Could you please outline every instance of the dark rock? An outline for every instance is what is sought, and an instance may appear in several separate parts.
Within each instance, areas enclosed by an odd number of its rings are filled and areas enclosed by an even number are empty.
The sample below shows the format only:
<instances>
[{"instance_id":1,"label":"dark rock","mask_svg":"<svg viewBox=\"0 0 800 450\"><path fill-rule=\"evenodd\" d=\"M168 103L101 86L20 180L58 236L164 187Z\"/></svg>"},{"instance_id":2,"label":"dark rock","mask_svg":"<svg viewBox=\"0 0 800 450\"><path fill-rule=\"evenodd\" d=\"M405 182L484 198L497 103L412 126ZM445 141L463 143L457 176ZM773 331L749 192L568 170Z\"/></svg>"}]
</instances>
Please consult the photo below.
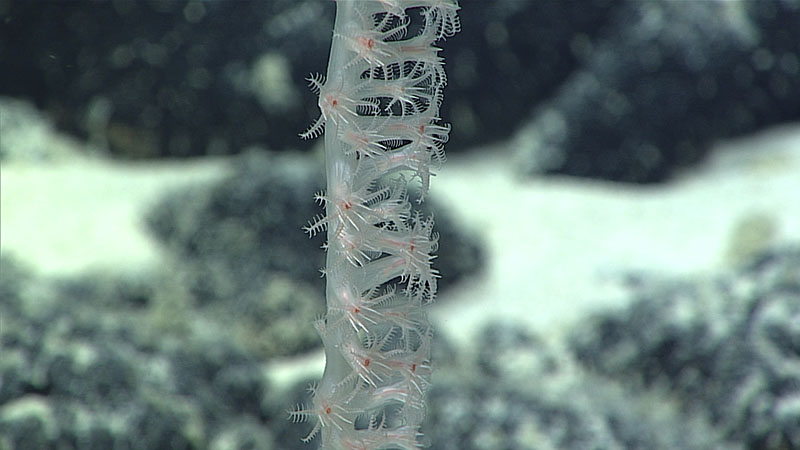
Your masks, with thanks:
<instances>
[{"instance_id":1,"label":"dark rock","mask_svg":"<svg viewBox=\"0 0 800 450\"><path fill-rule=\"evenodd\" d=\"M213 186L203 186L174 193L152 209L148 221L151 230L174 256L174 271L179 274L183 287L199 307L241 332L241 338L267 356L295 354L319 345L318 336L311 325L313 318L324 312L324 282L318 270L324 266L324 253L319 247L322 242L308 239L301 229L317 211L311 195L322 178L318 171L299 158L250 153L235 162L234 175Z\"/></svg>"},{"instance_id":2,"label":"dark rock","mask_svg":"<svg viewBox=\"0 0 800 450\"><path fill-rule=\"evenodd\" d=\"M250 422L234 422L219 433L215 441L211 442L209 446L210 450L226 450L230 449L243 450L270 450L274 448L284 449L295 448L282 443L280 447L276 446L274 442L281 442L274 439L270 430L256 423Z\"/></svg>"},{"instance_id":3,"label":"dark rock","mask_svg":"<svg viewBox=\"0 0 800 450\"><path fill-rule=\"evenodd\" d=\"M259 417L262 413L261 402L265 395L263 382L258 372L247 366L233 366L224 368L216 374L211 384L216 395L226 407L233 411L250 414L254 417Z\"/></svg>"},{"instance_id":4,"label":"dark rock","mask_svg":"<svg viewBox=\"0 0 800 450\"><path fill-rule=\"evenodd\" d=\"M56 280L39 277L14 264L4 255L2 277L17 274L15 283L2 283L0 342L2 349L0 366L0 449L55 449L70 448L93 449L123 448L160 449L200 449L229 431L230 423L249 423L260 448L271 448L270 435L262 422L276 412L262 409L262 402L270 389L255 354L247 352L232 334L221 332L220 322L189 309L181 311L184 327L165 329L159 315L163 285L153 277L136 277L137 283L116 280L112 275L84 275L80 279ZM146 301L130 301L144 296Z\"/></svg>"},{"instance_id":5,"label":"dark rock","mask_svg":"<svg viewBox=\"0 0 800 450\"><path fill-rule=\"evenodd\" d=\"M241 292L260 292L272 273L282 273L321 286L319 270L324 264L324 253L318 248L321 242L310 241L301 229L319 210L313 201L313 193L325 184L321 167L314 168L304 160L260 153L250 153L235 162L234 174L216 185L188 189L169 195L149 213L148 224L156 236L160 240L183 261L194 265L197 272L199 296L202 302L215 297L228 297ZM236 280L223 280L234 275Z\"/></svg>"},{"instance_id":6,"label":"dark rock","mask_svg":"<svg viewBox=\"0 0 800 450\"><path fill-rule=\"evenodd\" d=\"M625 391L604 380L593 377L585 377L571 368L571 359L552 342L511 323L497 323L484 328L476 345L477 360L474 364L463 354L452 364L437 367L429 398L429 414L424 431L432 442L432 448L437 450L508 449L684 449L736 449L735 445L715 439L713 432L701 418L685 417L668 408L654 407L653 400L633 392Z\"/></svg>"},{"instance_id":7,"label":"dark rock","mask_svg":"<svg viewBox=\"0 0 800 450\"><path fill-rule=\"evenodd\" d=\"M500 0L478 4L469 0L460 2L462 8L459 12L463 31L441 45L446 62L448 82L440 116L454 124L447 152L456 152L463 148L505 139L518 127L534 106L547 99L570 74L581 66L587 49L606 32L616 10L624 1L594 0L572 1L537 0Z\"/></svg>"},{"instance_id":8,"label":"dark rock","mask_svg":"<svg viewBox=\"0 0 800 450\"><path fill-rule=\"evenodd\" d=\"M125 0L109 2L8 2L4 7L0 56L4 69L0 75L0 93L29 99L49 113L59 127L109 147L114 154L127 158L224 154L237 152L250 145L267 142L277 148L299 145L297 135L317 111L305 111L299 88L310 71L324 67L329 48L334 7L317 1L296 2L292 0L219 2L134 1Z\"/></svg>"},{"instance_id":9,"label":"dark rock","mask_svg":"<svg viewBox=\"0 0 800 450\"><path fill-rule=\"evenodd\" d=\"M166 449L185 450L200 449L205 447L205 425L196 407L188 398L175 397L162 394L158 396L143 395L132 409L133 412L128 422L129 431L120 444L132 449L142 450L151 449Z\"/></svg>"},{"instance_id":10,"label":"dark rock","mask_svg":"<svg viewBox=\"0 0 800 450\"><path fill-rule=\"evenodd\" d=\"M0 448L7 449L46 449L53 448L50 444L57 438L58 430L55 420L53 408L46 398L34 395L30 395L15 400L15 401L3 404L0 408Z\"/></svg>"},{"instance_id":11,"label":"dark rock","mask_svg":"<svg viewBox=\"0 0 800 450\"><path fill-rule=\"evenodd\" d=\"M530 173L544 172L640 183L663 181L677 169L700 162L715 141L752 132L766 126L800 118L800 66L796 43L800 41L800 3L794 0L767 0L760 2L629 2L618 11L614 34L600 41L587 57L585 65L562 85L553 99L540 107L532 122L524 127L515 143L523 170Z\"/></svg>"},{"instance_id":12,"label":"dark rock","mask_svg":"<svg viewBox=\"0 0 800 450\"><path fill-rule=\"evenodd\" d=\"M571 345L581 362L601 374L645 386L666 389L681 399L687 410L703 409L709 412L711 420L727 437L754 449L776 449L795 448L800 444L800 410L797 406L800 392L800 250L795 248L769 253L736 275L715 281L641 283L634 303L624 314L602 316L574 333Z\"/></svg>"}]
</instances>

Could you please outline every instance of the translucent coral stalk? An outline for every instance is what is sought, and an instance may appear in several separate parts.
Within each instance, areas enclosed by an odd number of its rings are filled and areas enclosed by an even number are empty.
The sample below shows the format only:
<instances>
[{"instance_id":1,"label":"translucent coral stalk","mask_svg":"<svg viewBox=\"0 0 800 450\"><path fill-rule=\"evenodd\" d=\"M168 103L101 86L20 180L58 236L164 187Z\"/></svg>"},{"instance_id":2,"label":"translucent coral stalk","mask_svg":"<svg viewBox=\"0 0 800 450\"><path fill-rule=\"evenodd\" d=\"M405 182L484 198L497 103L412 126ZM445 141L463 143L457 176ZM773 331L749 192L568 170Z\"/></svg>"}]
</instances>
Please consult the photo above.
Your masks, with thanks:
<instances>
[{"instance_id":1,"label":"translucent coral stalk","mask_svg":"<svg viewBox=\"0 0 800 450\"><path fill-rule=\"evenodd\" d=\"M325 345L326 365L322 380L314 389L314 404L308 408L300 407L290 415L296 420L311 418L318 422L304 440L319 439L321 449L391 448L414 449L422 447L421 424L425 415L425 393L430 385L432 328L422 307L435 298L438 273L431 265L438 245L432 217L425 218L413 208L409 197L416 196L418 201L427 193L431 176L444 160L443 148L451 128L439 122L439 110L446 81L443 61L433 43L459 30L456 0L339 0L327 76L314 75L308 79L312 90L319 95L320 117L301 137L314 138L324 133L326 162L327 190L315 197L325 208L325 214L314 218L305 229L311 236L327 230L326 289L327 313L314 323ZM420 179L418 194L407 185ZM410 37L409 30L420 30Z\"/></svg>"}]
</instances>

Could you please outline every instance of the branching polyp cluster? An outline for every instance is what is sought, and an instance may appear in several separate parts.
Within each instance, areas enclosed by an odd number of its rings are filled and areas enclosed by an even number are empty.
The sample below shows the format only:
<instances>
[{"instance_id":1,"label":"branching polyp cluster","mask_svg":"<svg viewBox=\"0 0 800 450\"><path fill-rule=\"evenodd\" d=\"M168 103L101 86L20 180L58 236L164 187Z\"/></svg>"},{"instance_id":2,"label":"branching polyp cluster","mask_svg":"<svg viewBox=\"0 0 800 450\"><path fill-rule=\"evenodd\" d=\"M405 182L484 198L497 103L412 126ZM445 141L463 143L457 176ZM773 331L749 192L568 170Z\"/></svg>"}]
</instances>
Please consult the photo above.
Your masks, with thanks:
<instances>
[{"instance_id":1,"label":"branching polyp cluster","mask_svg":"<svg viewBox=\"0 0 800 450\"><path fill-rule=\"evenodd\" d=\"M430 383L431 328L422 307L434 299L438 273L431 265L439 238L433 231L433 219L414 210L408 197L423 201L432 175L444 160L444 146L451 128L438 118L446 78L442 59L433 43L446 36L451 36L459 29L456 0L339 0L328 76L315 75L309 78L310 87L319 95L320 118L301 136L309 139L325 133L327 191L315 196L326 212L312 220L304 230L312 236L326 230L327 314L314 323L326 348L326 368L321 383L313 388L313 406L297 408L291 415L296 420L312 417L317 421L306 441L321 433L322 448L414 449L421 446L419 428L425 413L424 395Z\"/></svg>"}]
</instances>

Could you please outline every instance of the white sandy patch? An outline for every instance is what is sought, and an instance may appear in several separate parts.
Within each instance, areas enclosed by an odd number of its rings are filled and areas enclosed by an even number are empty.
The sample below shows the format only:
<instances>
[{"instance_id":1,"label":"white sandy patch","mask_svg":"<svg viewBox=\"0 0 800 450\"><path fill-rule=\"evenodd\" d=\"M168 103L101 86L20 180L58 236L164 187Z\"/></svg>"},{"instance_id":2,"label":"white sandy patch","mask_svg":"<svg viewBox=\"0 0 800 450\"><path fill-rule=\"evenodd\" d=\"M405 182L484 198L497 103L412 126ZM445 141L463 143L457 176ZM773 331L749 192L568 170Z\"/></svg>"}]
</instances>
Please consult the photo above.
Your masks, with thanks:
<instances>
[{"instance_id":1,"label":"white sandy patch","mask_svg":"<svg viewBox=\"0 0 800 450\"><path fill-rule=\"evenodd\" d=\"M50 163L4 162L0 171L0 252L11 255L45 275L68 276L100 268L117 270L157 266L162 260L154 241L147 234L142 221L147 209L168 190L194 183L202 183L221 178L227 171L227 163L207 160L148 163L124 163L93 159L74 158Z\"/></svg>"},{"instance_id":2,"label":"white sandy patch","mask_svg":"<svg viewBox=\"0 0 800 450\"><path fill-rule=\"evenodd\" d=\"M466 343L483 323L491 319L517 320L543 332L556 332L594 308L622 305L621 274L632 269L660 274L688 276L712 273L723 268L732 233L741 221L757 214L769 217L776 231L773 242L787 241L800 242L800 126L771 131L718 146L707 164L666 185L644 187L564 178L515 179L511 161L496 151L486 151L465 157L453 156L433 183L432 192L451 208L451 212L484 239L488 255L486 273L442 295L434 307L433 318L445 334Z\"/></svg>"}]
</instances>

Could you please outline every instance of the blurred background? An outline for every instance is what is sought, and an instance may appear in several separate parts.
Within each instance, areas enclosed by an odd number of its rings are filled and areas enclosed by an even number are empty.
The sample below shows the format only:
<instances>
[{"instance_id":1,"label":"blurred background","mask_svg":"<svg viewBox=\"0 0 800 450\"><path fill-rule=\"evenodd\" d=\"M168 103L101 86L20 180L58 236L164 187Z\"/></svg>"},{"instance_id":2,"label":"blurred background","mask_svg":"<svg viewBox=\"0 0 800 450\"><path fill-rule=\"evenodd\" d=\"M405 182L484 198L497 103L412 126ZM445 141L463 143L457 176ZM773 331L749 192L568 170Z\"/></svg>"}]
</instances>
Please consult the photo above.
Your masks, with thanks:
<instances>
[{"instance_id":1,"label":"blurred background","mask_svg":"<svg viewBox=\"0 0 800 450\"><path fill-rule=\"evenodd\" d=\"M435 264L442 274L439 299L430 311L436 330L435 371L425 432L433 449L800 449L800 0L461 0L462 33L441 43L449 80L440 116L454 128L446 148L449 160L435 180L424 208L434 211L441 244ZM312 195L325 186L321 140L301 141L297 136L320 114L304 77L326 69L336 3L322 0L0 0L0 449L299 449L311 425L289 423L286 410L308 400L305 388L320 376L324 361L311 321L324 311L323 238L308 239L300 230L318 211Z\"/></svg>"}]
</instances>

